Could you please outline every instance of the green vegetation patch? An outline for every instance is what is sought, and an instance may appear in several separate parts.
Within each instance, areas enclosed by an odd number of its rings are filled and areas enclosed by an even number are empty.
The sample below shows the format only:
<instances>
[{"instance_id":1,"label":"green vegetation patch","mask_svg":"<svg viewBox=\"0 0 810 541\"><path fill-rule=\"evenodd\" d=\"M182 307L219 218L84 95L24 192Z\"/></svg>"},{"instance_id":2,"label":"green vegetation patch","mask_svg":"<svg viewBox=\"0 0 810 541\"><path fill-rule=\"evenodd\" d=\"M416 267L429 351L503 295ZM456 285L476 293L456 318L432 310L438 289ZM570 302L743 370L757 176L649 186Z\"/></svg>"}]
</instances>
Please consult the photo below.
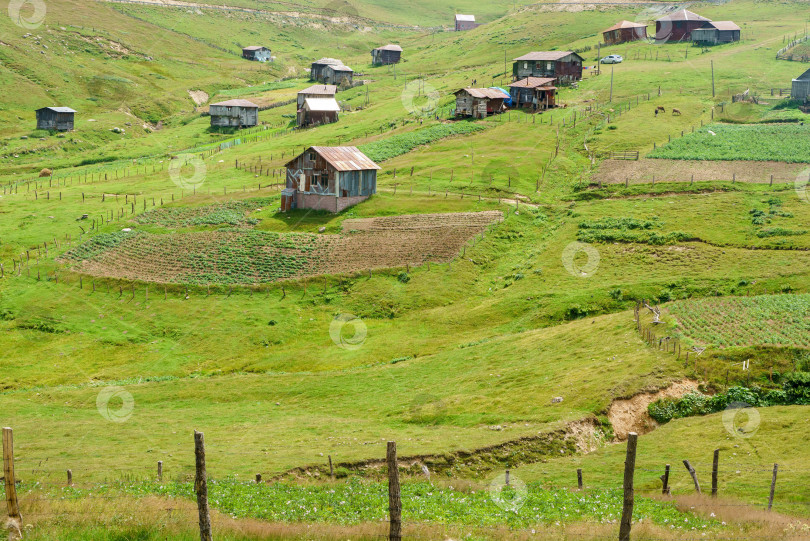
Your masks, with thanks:
<instances>
[{"instance_id":1,"label":"green vegetation patch","mask_svg":"<svg viewBox=\"0 0 810 541\"><path fill-rule=\"evenodd\" d=\"M766 295L747 297L709 298L674 302L666 308L677 320L676 327L679 333L700 343L723 347L737 346L768 345L788 347L810 347L810 294L788 294L784 295Z\"/></svg>"},{"instance_id":2,"label":"green vegetation patch","mask_svg":"<svg viewBox=\"0 0 810 541\"><path fill-rule=\"evenodd\" d=\"M252 86L218 91L218 95L230 97L237 97L247 95L256 94L269 91L293 88L299 85L297 82L291 81L278 81Z\"/></svg>"},{"instance_id":3,"label":"green vegetation patch","mask_svg":"<svg viewBox=\"0 0 810 541\"><path fill-rule=\"evenodd\" d=\"M359 149L371 159L378 162L387 160L406 153L419 146L428 144L437 140L456 135L464 135L484 130L485 126L469 122L457 122L448 124L440 124L404 133L397 134L390 137L359 146Z\"/></svg>"},{"instance_id":4,"label":"green vegetation patch","mask_svg":"<svg viewBox=\"0 0 810 541\"><path fill-rule=\"evenodd\" d=\"M810 125L786 124L756 124L746 125L712 124L662 146L646 157L691 160L731 160L776 161L792 163L810 163Z\"/></svg>"},{"instance_id":5,"label":"green vegetation patch","mask_svg":"<svg viewBox=\"0 0 810 541\"><path fill-rule=\"evenodd\" d=\"M664 234L654 230L663 227L657 216L650 219L622 218L605 217L596 220L584 221L578 224L577 239L582 242L593 243L611 243L615 242L632 243L643 243L655 245L663 245L692 240L690 236L680 231L675 231Z\"/></svg>"},{"instance_id":6,"label":"green vegetation patch","mask_svg":"<svg viewBox=\"0 0 810 541\"><path fill-rule=\"evenodd\" d=\"M77 261L90 260L97 258L102 254L117 247L126 240L137 236L138 232L132 231L128 232L120 231L121 232L104 233L98 234L82 244L72 249L66 253L64 257L69 260Z\"/></svg>"},{"instance_id":7,"label":"green vegetation patch","mask_svg":"<svg viewBox=\"0 0 810 541\"><path fill-rule=\"evenodd\" d=\"M246 213L273 204L275 198L253 198L245 200L234 201L197 207L185 207L163 208L150 211L140 215L136 219L137 223L157 225L170 228L177 227L187 227L203 225L222 225L241 226L258 224L258 220L246 217Z\"/></svg>"}]
</instances>

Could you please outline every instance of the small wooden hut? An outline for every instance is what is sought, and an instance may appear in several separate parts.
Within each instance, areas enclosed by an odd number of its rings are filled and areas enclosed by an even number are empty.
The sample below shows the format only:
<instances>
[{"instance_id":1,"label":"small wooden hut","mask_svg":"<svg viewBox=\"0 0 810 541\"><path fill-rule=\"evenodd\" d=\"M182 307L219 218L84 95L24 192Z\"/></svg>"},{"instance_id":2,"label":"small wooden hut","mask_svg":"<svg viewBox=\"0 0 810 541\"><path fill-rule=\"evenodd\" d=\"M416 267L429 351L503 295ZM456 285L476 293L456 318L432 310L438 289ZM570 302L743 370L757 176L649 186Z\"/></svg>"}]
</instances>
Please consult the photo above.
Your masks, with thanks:
<instances>
[{"instance_id":1,"label":"small wooden hut","mask_svg":"<svg viewBox=\"0 0 810 541\"><path fill-rule=\"evenodd\" d=\"M263 46L249 46L242 49L242 57L249 60L263 62L267 62L272 60L271 51L270 49Z\"/></svg>"},{"instance_id":2,"label":"small wooden hut","mask_svg":"<svg viewBox=\"0 0 810 541\"><path fill-rule=\"evenodd\" d=\"M299 109L303 106L305 98L335 98L337 87L333 85L316 84L302 90L297 93L297 109Z\"/></svg>"},{"instance_id":3,"label":"small wooden hut","mask_svg":"<svg viewBox=\"0 0 810 541\"><path fill-rule=\"evenodd\" d=\"M319 125L337 122L339 118L340 107L334 97L323 97L319 98L313 97L306 97L302 106L297 112L297 124L299 127Z\"/></svg>"},{"instance_id":4,"label":"small wooden hut","mask_svg":"<svg viewBox=\"0 0 810 541\"><path fill-rule=\"evenodd\" d=\"M555 106L556 87L553 86L555 78L549 78L527 77L509 85L513 108L527 108L534 111L539 110L544 110Z\"/></svg>"},{"instance_id":5,"label":"small wooden hut","mask_svg":"<svg viewBox=\"0 0 810 541\"><path fill-rule=\"evenodd\" d=\"M462 31L471 30L476 28L480 26L476 21L475 16L473 15L456 14L454 19L455 27L455 31Z\"/></svg>"},{"instance_id":6,"label":"small wooden hut","mask_svg":"<svg viewBox=\"0 0 810 541\"><path fill-rule=\"evenodd\" d=\"M323 81L325 84L334 85L340 87L351 87L353 83L353 70L347 66L340 64L342 65L329 65L324 68L323 73Z\"/></svg>"},{"instance_id":7,"label":"small wooden hut","mask_svg":"<svg viewBox=\"0 0 810 541\"><path fill-rule=\"evenodd\" d=\"M808 70L797 78L792 80L791 94L791 98L796 100L807 101L810 99L810 70Z\"/></svg>"},{"instance_id":8,"label":"small wooden hut","mask_svg":"<svg viewBox=\"0 0 810 541\"><path fill-rule=\"evenodd\" d=\"M456 100L456 105L455 116L458 118L462 117L483 118L494 114L501 113L505 109L504 102L508 97L500 90L488 88L464 88L455 92Z\"/></svg>"},{"instance_id":9,"label":"small wooden hut","mask_svg":"<svg viewBox=\"0 0 810 541\"><path fill-rule=\"evenodd\" d=\"M639 23L624 20L603 31L603 37L605 45L612 45L635 41L647 38L647 24Z\"/></svg>"},{"instance_id":10,"label":"small wooden hut","mask_svg":"<svg viewBox=\"0 0 810 541\"><path fill-rule=\"evenodd\" d=\"M740 40L741 34L741 28L732 21L709 21L699 28L692 30L691 35L691 40L695 43L706 45L714 45L724 43L728 43Z\"/></svg>"},{"instance_id":11,"label":"small wooden hut","mask_svg":"<svg viewBox=\"0 0 810 541\"><path fill-rule=\"evenodd\" d=\"M313 81L325 82L324 77L324 72L327 66L336 65L343 65L342 61L337 59L325 57L311 63L310 80Z\"/></svg>"},{"instance_id":12,"label":"small wooden hut","mask_svg":"<svg viewBox=\"0 0 810 541\"><path fill-rule=\"evenodd\" d=\"M63 107L54 106L50 107L46 107L36 110L36 115L37 129L42 130L71 131L74 129L74 120L76 111L68 107Z\"/></svg>"},{"instance_id":13,"label":"small wooden hut","mask_svg":"<svg viewBox=\"0 0 810 541\"><path fill-rule=\"evenodd\" d=\"M216 103L209 105L209 113L211 120L211 126L222 127L233 127L240 128L256 126L258 123L258 105L245 99L235 99Z\"/></svg>"},{"instance_id":14,"label":"small wooden hut","mask_svg":"<svg viewBox=\"0 0 810 541\"><path fill-rule=\"evenodd\" d=\"M372 57L372 65L387 65L399 63L401 59L402 47L398 45L389 44L384 46L376 48L371 51Z\"/></svg>"}]
</instances>

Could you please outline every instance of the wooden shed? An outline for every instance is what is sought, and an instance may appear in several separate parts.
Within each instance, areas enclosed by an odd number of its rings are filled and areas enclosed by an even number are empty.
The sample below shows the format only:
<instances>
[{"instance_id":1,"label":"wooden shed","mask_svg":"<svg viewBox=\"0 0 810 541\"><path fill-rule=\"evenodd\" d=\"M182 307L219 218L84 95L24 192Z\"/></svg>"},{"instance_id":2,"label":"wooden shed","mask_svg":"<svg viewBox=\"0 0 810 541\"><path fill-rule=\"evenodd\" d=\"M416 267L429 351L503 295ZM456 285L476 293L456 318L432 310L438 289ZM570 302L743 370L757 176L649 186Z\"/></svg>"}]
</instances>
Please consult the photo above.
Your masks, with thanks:
<instances>
[{"instance_id":1,"label":"wooden shed","mask_svg":"<svg viewBox=\"0 0 810 541\"><path fill-rule=\"evenodd\" d=\"M256 126L258 123L258 106L252 102L242 99L235 99L216 103L209 105L209 113L211 120L211 126L224 127L235 127L239 128Z\"/></svg>"},{"instance_id":2,"label":"wooden shed","mask_svg":"<svg viewBox=\"0 0 810 541\"><path fill-rule=\"evenodd\" d=\"M345 65L327 65L323 71L323 82L327 84L346 87L351 87L353 83L353 70Z\"/></svg>"},{"instance_id":3,"label":"wooden shed","mask_svg":"<svg viewBox=\"0 0 810 541\"><path fill-rule=\"evenodd\" d=\"M342 61L337 59L325 57L315 61L311 65L310 80L313 81L325 82L324 75L325 67L333 65L343 65Z\"/></svg>"},{"instance_id":4,"label":"wooden shed","mask_svg":"<svg viewBox=\"0 0 810 541\"><path fill-rule=\"evenodd\" d=\"M340 107L334 97L306 97L302 106L297 112L297 123L298 127L319 125L337 122L339 118Z\"/></svg>"},{"instance_id":5,"label":"wooden shed","mask_svg":"<svg viewBox=\"0 0 810 541\"><path fill-rule=\"evenodd\" d=\"M337 87L333 85L316 84L302 90L297 93L297 109L300 109L303 105L305 99L309 97L314 98L335 98Z\"/></svg>"},{"instance_id":6,"label":"wooden shed","mask_svg":"<svg viewBox=\"0 0 810 541\"><path fill-rule=\"evenodd\" d=\"M36 110L37 129L41 130L72 131L74 128L74 118L76 111L70 108L53 106L54 107L46 107Z\"/></svg>"},{"instance_id":7,"label":"wooden shed","mask_svg":"<svg viewBox=\"0 0 810 541\"><path fill-rule=\"evenodd\" d=\"M713 45L723 43L728 43L740 40L741 34L741 28L732 21L709 21L699 28L692 30L691 34L691 38L694 43Z\"/></svg>"},{"instance_id":8,"label":"wooden shed","mask_svg":"<svg viewBox=\"0 0 810 541\"><path fill-rule=\"evenodd\" d=\"M533 110L542 110L555 107L555 103L556 87L552 86L555 80L554 78L527 77L509 85L510 89L510 95L512 99L512 106L516 108L527 108Z\"/></svg>"},{"instance_id":9,"label":"wooden shed","mask_svg":"<svg viewBox=\"0 0 810 541\"><path fill-rule=\"evenodd\" d=\"M808 70L797 78L792 80L791 95L792 99L806 101L810 100L810 70Z\"/></svg>"},{"instance_id":10,"label":"wooden shed","mask_svg":"<svg viewBox=\"0 0 810 541\"><path fill-rule=\"evenodd\" d=\"M476 22L474 15L456 14L454 19L455 27L455 31L462 31L471 30L480 26Z\"/></svg>"},{"instance_id":11,"label":"wooden shed","mask_svg":"<svg viewBox=\"0 0 810 541\"><path fill-rule=\"evenodd\" d=\"M272 61L271 50L263 46L251 46L242 48L242 57L246 59L254 61L265 62Z\"/></svg>"},{"instance_id":12,"label":"wooden shed","mask_svg":"<svg viewBox=\"0 0 810 541\"><path fill-rule=\"evenodd\" d=\"M683 9L656 20L656 41L687 41L691 39L691 32L696 29L701 28L706 22L710 22L710 19L703 17L685 9Z\"/></svg>"},{"instance_id":13,"label":"wooden shed","mask_svg":"<svg viewBox=\"0 0 810 541\"><path fill-rule=\"evenodd\" d=\"M312 146L286 164L286 188L282 193L281 209L286 210L293 208L303 208L329 211L335 213L367 199L376 192L377 171L381 168L355 147L326 147Z\"/></svg>"},{"instance_id":14,"label":"wooden shed","mask_svg":"<svg viewBox=\"0 0 810 541\"><path fill-rule=\"evenodd\" d=\"M457 118L461 117L484 118L491 115L503 112L505 108L504 102L508 97L501 91L496 89L486 88L464 88L455 92L456 100L456 106L455 115Z\"/></svg>"},{"instance_id":15,"label":"wooden shed","mask_svg":"<svg viewBox=\"0 0 810 541\"><path fill-rule=\"evenodd\" d=\"M603 37L605 45L612 45L635 41L647 38L647 24L639 23L624 20L603 31Z\"/></svg>"},{"instance_id":16,"label":"wooden shed","mask_svg":"<svg viewBox=\"0 0 810 541\"><path fill-rule=\"evenodd\" d=\"M556 82L563 84L581 80L583 59L580 55L572 51L544 51L540 52L532 52L514 59L513 70L513 81L529 77L554 78Z\"/></svg>"},{"instance_id":17,"label":"wooden shed","mask_svg":"<svg viewBox=\"0 0 810 541\"><path fill-rule=\"evenodd\" d=\"M401 59L402 49L400 45L389 44L384 46L376 48L371 51L372 57L372 65L386 65L399 63Z\"/></svg>"}]
</instances>

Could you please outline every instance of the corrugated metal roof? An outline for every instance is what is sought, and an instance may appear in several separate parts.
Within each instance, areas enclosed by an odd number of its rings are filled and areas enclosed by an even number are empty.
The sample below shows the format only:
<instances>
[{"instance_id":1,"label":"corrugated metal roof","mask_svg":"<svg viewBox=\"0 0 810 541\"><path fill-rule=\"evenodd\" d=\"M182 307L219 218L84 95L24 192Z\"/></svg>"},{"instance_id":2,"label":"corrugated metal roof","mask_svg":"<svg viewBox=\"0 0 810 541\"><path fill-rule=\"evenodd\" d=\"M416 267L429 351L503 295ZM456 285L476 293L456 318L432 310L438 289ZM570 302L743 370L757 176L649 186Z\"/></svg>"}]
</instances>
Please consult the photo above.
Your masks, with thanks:
<instances>
[{"instance_id":1,"label":"corrugated metal roof","mask_svg":"<svg viewBox=\"0 0 810 541\"><path fill-rule=\"evenodd\" d=\"M457 21L466 22L475 22L475 16L473 15L456 14L455 16L455 20Z\"/></svg>"},{"instance_id":2,"label":"corrugated metal roof","mask_svg":"<svg viewBox=\"0 0 810 541\"><path fill-rule=\"evenodd\" d=\"M338 171L378 170L382 168L371 160L354 146L328 147L312 146L303 153L305 153L311 150L317 153ZM289 166L299 158L301 153L292 160L288 162L284 166Z\"/></svg>"},{"instance_id":3,"label":"corrugated metal roof","mask_svg":"<svg viewBox=\"0 0 810 541\"><path fill-rule=\"evenodd\" d=\"M305 94L322 95L327 94L332 95L336 94L336 85L330 85L316 84L318 85L313 85L305 89L299 91L298 94Z\"/></svg>"},{"instance_id":4,"label":"corrugated metal roof","mask_svg":"<svg viewBox=\"0 0 810 541\"><path fill-rule=\"evenodd\" d=\"M514 59L516 61L555 61L572 54L580 56L572 51L540 51L538 52L531 52Z\"/></svg>"},{"instance_id":5,"label":"corrugated metal roof","mask_svg":"<svg viewBox=\"0 0 810 541\"><path fill-rule=\"evenodd\" d=\"M384 50L402 52L403 50L401 46L392 44L387 44L389 45L382 46L375 49L376 50Z\"/></svg>"},{"instance_id":6,"label":"corrugated metal roof","mask_svg":"<svg viewBox=\"0 0 810 541\"><path fill-rule=\"evenodd\" d=\"M646 24L633 22L625 20L622 21L603 31L603 33L627 28L646 28L647 26Z\"/></svg>"},{"instance_id":7,"label":"corrugated metal roof","mask_svg":"<svg viewBox=\"0 0 810 541\"><path fill-rule=\"evenodd\" d=\"M465 88L459 90L454 93L466 92L472 96L476 98L503 99L509 98L501 91L496 89L486 88Z\"/></svg>"},{"instance_id":8,"label":"corrugated metal roof","mask_svg":"<svg viewBox=\"0 0 810 541\"><path fill-rule=\"evenodd\" d=\"M74 113L78 112L68 107L58 106L53 106L51 107L46 107L39 109L41 110L46 109L59 113Z\"/></svg>"},{"instance_id":9,"label":"corrugated metal roof","mask_svg":"<svg viewBox=\"0 0 810 541\"><path fill-rule=\"evenodd\" d=\"M334 98L304 98L305 105L310 111L325 112L340 112L340 106Z\"/></svg>"},{"instance_id":10,"label":"corrugated metal roof","mask_svg":"<svg viewBox=\"0 0 810 541\"><path fill-rule=\"evenodd\" d=\"M265 49L267 48L263 46L249 46L243 48L243 51L249 51Z\"/></svg>"},{"instance_id":11,"label":"corrugated metal roof","mask_svg":"<svg viewBox=\"0 0 810 541\"><path fill-rule=\"evenodd\" d=\"M703 28L713 27L721 31L732 31L741 30L741 28L732 21L713 21L706 24Z\"/></svg>"},{"instance_id":12,"label":"corrugated metal roof","mask_svg":"<svg viewBox=\"0 0 810 541\"><path fill-rule=\"evenodd\" d=\"M312 64L331 65L341 65L343 64L341 60L336 59L332 58L324 57L320 59L313 62Z\"/></svg>"},{"instance_id":13,"label":"corrugated metal roof","mask_svg":"<svg viewBox=\"0 0 810 541\"><path fill-rule=\"evenodd\" d=\"M225 101L211 104L209 105L214 106L239 107L258 108L258 106L254 103L244 99L233 99Z\"/></svg>"},{"instance_id":14,"label":"corrugated metal roof","mask_svg":"<svg viewBox=\"0 0 810 541\"><path fill-rule=\"evenodd\" d=\"M353 72L353 71L350 67L340 64L342 65L331 65L327 67L331 68L335 72L339 71L344 72Z\"/></svg>"},{"instance_id":15,"label":"corrugated metal roof","mask_svg":"<svg viewBox=\"0 0 810 541\"><path fill-rule=\"evenodd\" d=\"M528 77L515 82L508 85L511 87L530 88L534 88L547 85L555 81L555 78Z\"/></svg>"},{"instance_id":16,"label":"corrugated metal roof","mask_svg":"<svg viewBox=\"0 0 810 541\"><path fill-rule=\"evenodd\" d=\"M656 20L659 21L710 21L710 19L701 16L695 13L685 9L672 13Z\"/></svg>"},{"instance_id":17,"label":"corrugated metal roof","mask_svg":"<svg viewBox=\"0 0 810 541\"><path fill-rule=\"evenodd\" d=\"M795 79L792 80L796 81L803 81L810 80L810 70L808 70Z\"/></svg>"}]
</instances>

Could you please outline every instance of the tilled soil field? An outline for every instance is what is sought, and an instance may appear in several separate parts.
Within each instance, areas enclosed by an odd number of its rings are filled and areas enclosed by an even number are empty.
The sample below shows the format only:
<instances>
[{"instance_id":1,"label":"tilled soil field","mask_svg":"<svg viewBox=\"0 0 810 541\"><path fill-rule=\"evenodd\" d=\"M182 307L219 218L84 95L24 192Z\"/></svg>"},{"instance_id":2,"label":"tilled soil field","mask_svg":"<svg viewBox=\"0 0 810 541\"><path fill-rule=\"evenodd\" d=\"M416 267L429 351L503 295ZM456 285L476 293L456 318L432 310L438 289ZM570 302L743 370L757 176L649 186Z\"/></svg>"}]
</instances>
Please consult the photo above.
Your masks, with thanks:
<instances>
[{"instance_id":1,"label":"tilled soil field","mask_svg":"<svg viewBox=\"0 0 810 541\"><path fill-rule=\"evenodd\" d=\"M74 270L91 275L163 283L216 284L254 284L324 274L342 273L452 260L468 240L504 218L500 211L419 215L344 220L344 230L340 235L286 234L235 229L162 235L135 233L124 236L113 234L99 235L63 255L62 261L72 265Z\"/></svg>"},{"instance_id":2,"label":"tilled soil field","mask_svg":"<svg viewBox=\"0 0 810 541\"><path fill-rule=\"evenodd\" d=\"M593 177L594 181L608 184L629 182L630 184L651 183L654 176L655 182L691 182L693 175L695 181L733 181L755 183L770 183L772 175L774 183L793 183L800 174L808 168L807 164L797 164L769 161L707 161L660 159L641 159L636 161L626 160L603 160ZM807 172L801 176L806 179Z\"/></svg>"}]
</instances>

